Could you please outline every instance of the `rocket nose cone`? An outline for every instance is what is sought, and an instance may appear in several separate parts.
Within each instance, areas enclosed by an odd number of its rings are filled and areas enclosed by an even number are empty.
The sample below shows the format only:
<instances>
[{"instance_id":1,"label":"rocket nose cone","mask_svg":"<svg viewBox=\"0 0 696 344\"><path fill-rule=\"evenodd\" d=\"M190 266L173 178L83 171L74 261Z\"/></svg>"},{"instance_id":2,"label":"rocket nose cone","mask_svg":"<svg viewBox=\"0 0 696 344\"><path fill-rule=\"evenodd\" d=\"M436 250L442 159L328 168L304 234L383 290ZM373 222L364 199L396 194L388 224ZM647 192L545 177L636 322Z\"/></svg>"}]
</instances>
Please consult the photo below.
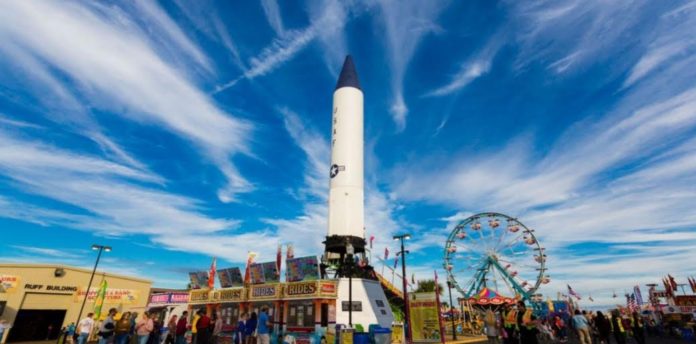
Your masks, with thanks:
<instances>
[{"instance_id":1,"label":"rocket nose cone","mask_svg":"<svg viewBox=\"0 0 696 344\"><path fill-rule=\"evenodd\" d=\"M353 87L361 90L357 74L351 55L347 55L344 62L336 87L338 89L344 87Z\"/></svg>"}]
</instances>

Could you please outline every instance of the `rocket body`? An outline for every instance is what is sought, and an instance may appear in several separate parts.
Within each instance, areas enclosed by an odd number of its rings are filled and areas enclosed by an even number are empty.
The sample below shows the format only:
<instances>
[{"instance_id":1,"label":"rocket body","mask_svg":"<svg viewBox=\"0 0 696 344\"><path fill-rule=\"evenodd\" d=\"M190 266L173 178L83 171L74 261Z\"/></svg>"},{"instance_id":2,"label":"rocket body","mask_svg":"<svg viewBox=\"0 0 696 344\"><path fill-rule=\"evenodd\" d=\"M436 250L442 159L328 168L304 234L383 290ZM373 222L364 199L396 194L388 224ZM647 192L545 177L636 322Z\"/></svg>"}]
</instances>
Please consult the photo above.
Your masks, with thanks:
<instances>
[{"instance_id":1,"label":"rocket body","mask_svg":"<svg viewBox=\"0 0 696 344\"><path fill-rule=\"evenodd\" d=\"M359 89L348 85L335 90L333 97L332 136L331 137L331 156L328 229L328 235L350 236L364 238L364 141L363 118L363 92Z\"/></svg>"}]
</instances>

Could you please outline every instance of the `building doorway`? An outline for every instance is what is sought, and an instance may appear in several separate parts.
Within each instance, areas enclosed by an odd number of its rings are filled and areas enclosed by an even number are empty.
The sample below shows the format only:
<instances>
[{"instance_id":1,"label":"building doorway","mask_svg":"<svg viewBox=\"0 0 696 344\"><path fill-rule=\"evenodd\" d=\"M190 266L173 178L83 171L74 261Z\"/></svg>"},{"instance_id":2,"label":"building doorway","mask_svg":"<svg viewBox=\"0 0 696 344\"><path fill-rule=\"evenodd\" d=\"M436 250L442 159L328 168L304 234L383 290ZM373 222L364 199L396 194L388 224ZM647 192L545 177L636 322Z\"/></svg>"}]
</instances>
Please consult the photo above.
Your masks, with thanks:
<instances>
[{"instance_id":1,"label":"building doorway","mask_svg":"<svg viewBox=\"0 0 696 344\"><path fill-rule=\"evenodd\" d=\"M7 342L37 341L42 340L54 340L58 338L66 314L66 310L19 310L15 319L13 326L10 331Z\"/></svg>"}]
</instances>

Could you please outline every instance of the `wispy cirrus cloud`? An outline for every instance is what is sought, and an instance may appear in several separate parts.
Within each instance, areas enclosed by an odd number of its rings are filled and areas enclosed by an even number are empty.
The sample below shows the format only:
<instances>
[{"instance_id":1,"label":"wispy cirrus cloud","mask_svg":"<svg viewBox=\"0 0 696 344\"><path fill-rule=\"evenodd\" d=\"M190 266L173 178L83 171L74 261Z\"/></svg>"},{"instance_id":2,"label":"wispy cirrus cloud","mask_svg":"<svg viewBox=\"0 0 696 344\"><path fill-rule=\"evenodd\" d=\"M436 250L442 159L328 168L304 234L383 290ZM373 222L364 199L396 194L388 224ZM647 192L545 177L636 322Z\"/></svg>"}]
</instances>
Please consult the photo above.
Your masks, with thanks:
<instances>
[{"instance_id":1,"label":"wispy cirrus cloud","mask_svg":"<svg viewBox=\"0 0 696 344\"><path fill-rule=\"evenodd\" d=\"M244 79L250 80L260 76L266 75L288 61L301 51L317 38L324 40L343 29L347 20L347 13L341 2L335 1L331 1L317 11L311 12L310 25L301 30L285 30L283 35L275 38L271 44L265 48L256 56L250 59L249 66L240 77L217 87L215 90L216 93L223 91L235 85L240 81Z\"/></svg>"},{"instance_id":2,"label":"wispy cirrus cloud","mask_svg":"<svg viewBox=\"0 0 696 344\"><path fill-rule=\"evenodd\" d=\"M392 74L390 82L393 96L390 113L398 131L405 129L408 107L404 99L403 90L403 84L406 70L420 42L427 34L440 31L440 27L436 22L438 15L447 4L440 1L414 2L402 2L391 0L383 0L379 2L379 12L378 17L385 29L385 41L389 54L389 64Z\"/></svg>"},{"instance_id":3,"label":"wispy cirrus cloud","mask_svg":"<svg viewBox=\"0 0 696 344\"><path fill-rule=\"evenodd\" d=\"M2 4L0 31L1 40L0 51L11 52L12 62L30 73L34 70L26 62L45 66L40 72L48 75L57 85L54 89L63 90L69 85L80 93L80 101L137 123L162 125L168 130L195 144L206 158L210 159L227 179L227 185L220 188L218 195L222 201L231 201L237 193L248 191L253 187L237 170L230 160L235 153L249 153L247 142L253 126L248 121L233 117L221 109L178 70L165 60L140 31L132 29L134 24L120 8L76 3L22 2ZM180 44L187 41L172 29L172 23L163 19L164 13L151 11L165 26L164 30ZM22 56L30 56L30 60L16 59Z\"/></svg>"},{"instance_id":4,"label":"wispy cirrus cloud","mask_svg":"<svg viewBox=\"0 0 696 344\"><path fill-rule=\"evenodd\" d=\"M263 9L267 20L272 29L274 30L277 36L283 36L285 33L283 22L279 6L276 0L262 0L261 3Z\"/></svg>"}]
</instances>

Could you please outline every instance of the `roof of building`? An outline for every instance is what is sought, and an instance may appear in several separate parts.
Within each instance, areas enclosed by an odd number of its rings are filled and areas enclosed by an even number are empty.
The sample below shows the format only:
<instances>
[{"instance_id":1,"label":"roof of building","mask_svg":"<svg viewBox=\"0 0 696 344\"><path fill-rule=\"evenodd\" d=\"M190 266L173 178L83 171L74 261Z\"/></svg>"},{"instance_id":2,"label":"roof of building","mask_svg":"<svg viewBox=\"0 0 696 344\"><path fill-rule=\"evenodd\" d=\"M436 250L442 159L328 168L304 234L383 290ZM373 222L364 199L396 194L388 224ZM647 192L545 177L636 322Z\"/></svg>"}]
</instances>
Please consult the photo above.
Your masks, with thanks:
<instances>
[{"instance_id":1,"label":"roof of building","mask_svg":"<svg viewBox=\"0 0 696 344\"><path fill-rule=\"evenodd\" d=\"M65 270L69 270L87 273L91 274L92 270L84 268L65 265L59 264L43 264L39 263L35 264L25 263L0 263L0 271L3 268L35 269L44 268L50 268L54 269L61 268ZM100 275L123 279L130 280L143 283L147 283L152 284L152 281L144 278L137 277L111 273L101 270L97 270L96 275Z\"/></svg>"}]
</instances>

